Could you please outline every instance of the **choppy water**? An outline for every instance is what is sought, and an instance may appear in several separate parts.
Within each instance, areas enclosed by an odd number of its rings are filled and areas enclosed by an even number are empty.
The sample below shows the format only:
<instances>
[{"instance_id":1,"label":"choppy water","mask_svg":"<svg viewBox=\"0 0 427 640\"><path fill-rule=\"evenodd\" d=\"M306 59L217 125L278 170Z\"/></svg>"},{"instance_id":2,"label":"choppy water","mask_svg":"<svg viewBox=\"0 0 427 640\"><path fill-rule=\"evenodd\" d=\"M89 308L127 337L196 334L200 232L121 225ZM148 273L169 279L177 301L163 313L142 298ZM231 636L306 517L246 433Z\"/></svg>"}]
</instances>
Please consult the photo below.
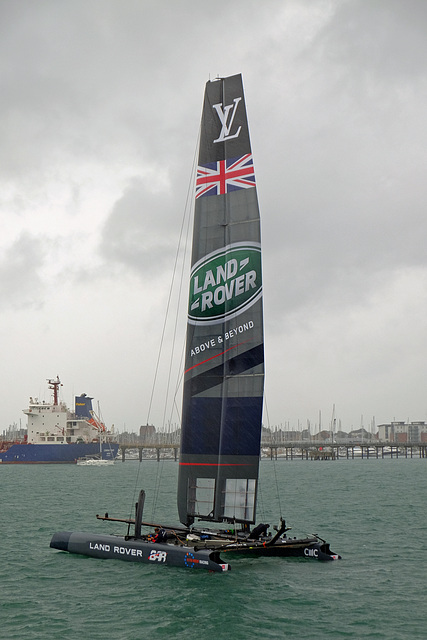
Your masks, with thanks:
<instances>
[{"instance_id":1,"label":"choppy water","mask_svg":"<svg viewBox=\"0 0 427 640\"><path fill-rule=\"evenodd\" d=\"M1 554L0 571L0 637L6 639L151 639L200 637L208 640L286 637L317 640L337 638L404 640L427 637L425 602L427 566L426 459L379 460L262 462L260 521L276 523L279 513L275 487L280 487L282 512L295 534L315 532L330 541L332 549L344 557L340 562L324 563L294 559L233 559L231 573L212 574L202 571L95 559L58 552L49 548L50 535L57 530L121 532L120 526L96 521L94 515L108 510L111 516L128 517L135 499L135 485L148 491L144 517L152 517L152 500L156 492L158 472L162 471L161 499L154 515L177 524L175 497L177 463L143 462L137 479L138 463L128 462L105 468L50 465L0 467L1 490L0 497Z\"/></svg>"}]
</instances>

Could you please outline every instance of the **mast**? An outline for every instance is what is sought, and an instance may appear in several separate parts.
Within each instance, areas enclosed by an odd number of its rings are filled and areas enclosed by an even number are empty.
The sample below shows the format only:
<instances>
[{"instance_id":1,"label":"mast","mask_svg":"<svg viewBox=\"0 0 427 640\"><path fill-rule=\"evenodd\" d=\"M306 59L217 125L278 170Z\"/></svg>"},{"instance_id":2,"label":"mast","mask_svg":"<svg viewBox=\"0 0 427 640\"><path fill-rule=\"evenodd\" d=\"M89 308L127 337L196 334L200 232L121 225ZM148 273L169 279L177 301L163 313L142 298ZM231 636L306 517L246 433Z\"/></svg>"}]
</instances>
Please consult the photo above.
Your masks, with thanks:
<instances>
[{"instance_id":1,"label":"mast","mask_svg":"<svg viewBox=\"0 0 427 640\"><path fill-rule=\"evenodd\" d=\"M48 388L53 391L53 402L54 406L58 406L59 400L59 386L63 386L59 378L59 376L58 375L56 380L54 380L48 379L48 384L49 384Z\"/></svg>"},{"instance_id":2,"label":"mast","mask_svg":"<svg viewBox=\"0 0 427 640\"><path fill-rule=\"evenodd\" d=\"M237 75L207 83L204 97L196 188L193 239L192 265L190 280L178 491L178 508L181 523L189 525L198 517L202 520L253 523L255 516L262 418L264 370L260 225L255 179L241 75Z\"/></svg>"}]
</instances>

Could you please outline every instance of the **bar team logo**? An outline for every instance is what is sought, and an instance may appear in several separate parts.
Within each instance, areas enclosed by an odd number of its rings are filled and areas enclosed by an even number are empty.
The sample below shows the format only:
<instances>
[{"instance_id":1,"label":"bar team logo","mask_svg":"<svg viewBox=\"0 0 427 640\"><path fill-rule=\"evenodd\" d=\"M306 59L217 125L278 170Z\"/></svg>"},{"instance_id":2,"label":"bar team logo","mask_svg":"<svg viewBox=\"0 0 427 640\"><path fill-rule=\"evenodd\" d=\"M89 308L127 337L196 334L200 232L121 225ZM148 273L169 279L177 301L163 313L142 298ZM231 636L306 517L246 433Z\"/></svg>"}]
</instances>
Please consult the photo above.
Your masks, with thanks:
<instances>
[{"instance_id":1,"label":"bar team logo","mask_svg":"<svg viewBox=\"0 0 427 640\"><path fill-rule=\"evenodd\" d=\"M190 279L190 289L188 319L189 324L199 325L218 324L239 315L245 311L261 298L262 294L261 263L261 249L259 243L251 242L241 242L226 246L209 254L197 262L193 267Z\"/></svg>"}]
</instances>

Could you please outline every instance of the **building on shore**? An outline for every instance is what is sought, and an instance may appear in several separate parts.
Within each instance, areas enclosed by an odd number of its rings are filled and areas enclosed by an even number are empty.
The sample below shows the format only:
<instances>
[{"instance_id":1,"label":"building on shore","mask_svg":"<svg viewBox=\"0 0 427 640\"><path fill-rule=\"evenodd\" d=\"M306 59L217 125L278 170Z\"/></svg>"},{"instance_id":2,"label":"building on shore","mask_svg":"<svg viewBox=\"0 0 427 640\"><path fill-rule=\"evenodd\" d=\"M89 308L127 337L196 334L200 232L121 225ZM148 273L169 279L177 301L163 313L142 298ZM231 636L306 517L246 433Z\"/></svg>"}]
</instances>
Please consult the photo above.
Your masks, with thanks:
<instances>
[{"instance_id":1,"label":"building on shore","mask_svg":"<svg viewBox=\"0 0 427 640\"><path fill-rule=\"evenodd\" d=\"M378 434L379 440L400 443L421 443L427 442L427 424L423 421L421 421L406 423L402 421L396 421L386 424L378 425Z\"/></svg>"},{"instance_id":2,"label":"building on shore","mask_svg":"<svg viewBox=\"0 0 427 640\"><path fill-rule=\"evenodd\" d=\"M156 433L156 429L154 425L151 425L148 424L140 426L140 432L139 434L141 442L148 442L153 441L154 438Z\"/></svg>"},{"instance_id":3,"label":"building on shore","mask_svg":"<svg viewBox=\"0 0 427 640\"><path fill-rule=\"evenodd\" d=\"M335 444L370 443L387 442L391 444L427 443L427 423L423 421L412 422L394 421L390 423L378 425L375 433L362 427L347 432L341 429L334 431L330 429L325 429L311 434L309 429L285 429L281 427L263 427L261 441L266 444L270 443L276 445L299 442L310 443ZM180 443L180 430L178 425L173 425L168 431L158 430L154 425L146 424L139 427L139 433L129 432L118 433L116 437L119 444L135 444L144 445L149 443L170 444L175 447Z\"/></svg>"}]
</instances>

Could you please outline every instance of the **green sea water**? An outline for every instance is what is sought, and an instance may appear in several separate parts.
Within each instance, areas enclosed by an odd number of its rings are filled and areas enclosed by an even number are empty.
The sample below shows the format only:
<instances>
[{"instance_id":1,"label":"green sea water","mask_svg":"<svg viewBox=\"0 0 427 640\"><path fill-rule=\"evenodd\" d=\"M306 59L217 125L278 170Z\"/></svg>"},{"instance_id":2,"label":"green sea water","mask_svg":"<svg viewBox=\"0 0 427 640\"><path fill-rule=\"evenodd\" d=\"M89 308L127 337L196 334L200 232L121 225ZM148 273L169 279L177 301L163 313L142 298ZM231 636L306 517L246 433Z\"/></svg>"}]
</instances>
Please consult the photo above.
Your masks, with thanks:
<instances>
[{"instance_id":1,"label":"green sea water","mask_svg":"<svg viewBox=\"0 0 427 640\"><path fill-rule=\"evenodd\" d=\"M175 492L177 469L176 462L126 462L103 468L68 465L0 466L0 545L0 637L8 640L21 639L126 639L201 638L208 640L263 638L296 638L317 640L338 638L402 640L427 638L426 589L427 564L426 459L360 460L261 462L261 487L258 520L275 524L281 512L295 535L316 532L330 542L333 551L342 555L342 561L325 563L295 559L268 558L231 560L232 570L224 574L82 557L49 549L50 535L57 530L80 530L111 533L123 532L121 526L95 520L95 514L108 511L111 516L129 517L139 488L148 491L144 517L178 523ZM280 504L276 497L279 488Z\"/></svg>"}]
</instances>

